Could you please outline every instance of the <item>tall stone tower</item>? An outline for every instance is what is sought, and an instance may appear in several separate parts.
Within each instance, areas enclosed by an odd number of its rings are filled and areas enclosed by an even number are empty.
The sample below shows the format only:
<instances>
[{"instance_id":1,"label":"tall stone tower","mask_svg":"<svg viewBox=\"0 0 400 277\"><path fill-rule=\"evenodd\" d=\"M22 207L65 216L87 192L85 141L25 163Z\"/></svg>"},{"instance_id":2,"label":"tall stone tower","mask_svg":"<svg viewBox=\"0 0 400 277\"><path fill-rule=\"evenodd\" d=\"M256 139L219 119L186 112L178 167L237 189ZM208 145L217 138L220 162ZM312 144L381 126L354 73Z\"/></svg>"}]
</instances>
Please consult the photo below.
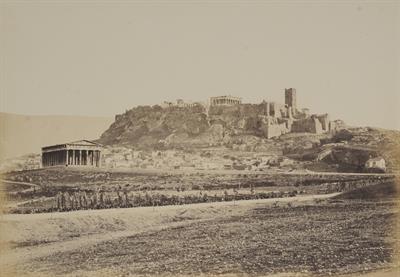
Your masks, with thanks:
<instances>
[{"instance_id":1,"label":"tall stone tower","mask_svg":"<svg viewBox=\"0 0 400 277\"><path fill-rule=\"evenodd\" d=\"M286 89L285 87L285 103L287 106L292 108L292 112L295 113L297 109L296 96L296 89L292 88Z\"/></svg>"}]
</instances>

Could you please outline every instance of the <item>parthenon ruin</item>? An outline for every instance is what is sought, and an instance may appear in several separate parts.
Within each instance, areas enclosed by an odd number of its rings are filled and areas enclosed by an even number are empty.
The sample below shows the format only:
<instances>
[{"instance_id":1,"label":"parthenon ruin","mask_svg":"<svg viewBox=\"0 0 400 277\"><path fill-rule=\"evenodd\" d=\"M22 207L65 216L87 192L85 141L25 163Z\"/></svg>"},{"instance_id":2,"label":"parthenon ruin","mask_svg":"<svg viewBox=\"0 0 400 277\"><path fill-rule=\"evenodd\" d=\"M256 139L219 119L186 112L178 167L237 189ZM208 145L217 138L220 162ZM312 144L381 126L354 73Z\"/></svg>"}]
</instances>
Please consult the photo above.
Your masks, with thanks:
<instances>
[{"instance_id":1,"label":"parthenon ruin","mask_svg":"<svg viewBox=\"0 0 400 277\"><path fill-rule=\"evenodd\" d=\"M211 106L222 105L234 105L241 104L242 102L241 98L228 95L226 96L210 97L209 102L209 103Z\"/></svg>"},{"instance_id":2,"label":"parthenon ruin","mask_svg":"<svg viewBox=\"0 0 400 277\"><path fill-rule=\"evenodd\" d=\"M42 150L42 167L61 166L73 166L96 167L101 167L101 145L87 140L82 140L80 141L43 147Z\"/></svg>"}]
</instances>

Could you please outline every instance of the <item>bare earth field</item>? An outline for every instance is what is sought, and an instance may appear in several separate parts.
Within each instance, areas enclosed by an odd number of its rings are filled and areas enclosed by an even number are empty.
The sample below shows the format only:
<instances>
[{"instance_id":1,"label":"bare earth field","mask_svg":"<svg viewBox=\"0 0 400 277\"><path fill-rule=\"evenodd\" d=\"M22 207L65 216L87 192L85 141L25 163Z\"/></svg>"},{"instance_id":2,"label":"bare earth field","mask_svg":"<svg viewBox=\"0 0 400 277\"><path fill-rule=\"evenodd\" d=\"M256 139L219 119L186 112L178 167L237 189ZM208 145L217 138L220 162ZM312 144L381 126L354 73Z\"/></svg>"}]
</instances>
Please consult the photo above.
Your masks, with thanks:
<instances>
[{"instance_id":1,"label":"bare earth field","mask_svg":"<svg viewBox=\"0 0 400 277\"><path fill-rule=\"evenodd\" d=\"M391 175L298 173L282 174L278 173L258 174L243 172L198 172L184 173L152 172L67 170L54 168L49 170L38 170L15 172L4 176L3 191L8 200L9 213L1 216L0 264L1 276L206 276L214 275L223 276L357 276L361 274L372 277L379 276L397 276L400 266L397 262L399 238L396 234L400 202L397 197L395 178ZM112 196L107 208L98 204L87 207L67 206L66 210L53 210L58 196L66 191L71 195ZM116 201L123 192L130 197L124 202ZM181 199L175 205L168 205L170 199ZM166 202L155 202L161 199Z\"/></svg>"},{"instance_id":2,"label":"bare earth field","mask_svg":"<svg viewBox=\"0 0 400 277\"><path fill-rule=\"evenodd\" d=\"M321 276L365 273L394 276L400 266L394 262L396 242L392 232L399 212L395 207L398 201L393 194L392 184L370 189L364 194L351 192L343 194L309 195L287 198L194 204L178 206L148 207L24 215L12 214L3 216L2 223L20 231L7 238L12 244L12 249L0 257L2 272L13 272L21 276L185 276L189 275L254 276L276 275L281 276L307 276L316 274ZM373 192L378 189L388 192L377 200ZM362 199L357 199L357 195L362 195Z\"/></svg>"}]
</instances>

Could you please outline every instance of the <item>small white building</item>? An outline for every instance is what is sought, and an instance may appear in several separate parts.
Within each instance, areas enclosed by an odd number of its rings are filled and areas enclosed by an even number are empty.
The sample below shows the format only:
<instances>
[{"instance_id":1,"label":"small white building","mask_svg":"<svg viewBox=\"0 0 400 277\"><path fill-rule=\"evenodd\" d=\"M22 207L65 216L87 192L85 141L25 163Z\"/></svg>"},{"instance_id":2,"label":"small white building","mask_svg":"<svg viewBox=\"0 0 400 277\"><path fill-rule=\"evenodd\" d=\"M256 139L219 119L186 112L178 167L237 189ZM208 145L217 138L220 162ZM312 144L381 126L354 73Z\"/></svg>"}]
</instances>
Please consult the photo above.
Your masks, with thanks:
<instances>
[{"instance_id":1,"label":"small white building","mask_svg":"<svg viewBox=\"0 0 400 277\"><path fill-rule=\"evenodd\" d=\"M384 158L380 157L375 157L377 158L372 158L368 160L367 161L365 164L365 169L368 171L373 171L386 172L386 164Z\"/></svg>"}]
</instances>

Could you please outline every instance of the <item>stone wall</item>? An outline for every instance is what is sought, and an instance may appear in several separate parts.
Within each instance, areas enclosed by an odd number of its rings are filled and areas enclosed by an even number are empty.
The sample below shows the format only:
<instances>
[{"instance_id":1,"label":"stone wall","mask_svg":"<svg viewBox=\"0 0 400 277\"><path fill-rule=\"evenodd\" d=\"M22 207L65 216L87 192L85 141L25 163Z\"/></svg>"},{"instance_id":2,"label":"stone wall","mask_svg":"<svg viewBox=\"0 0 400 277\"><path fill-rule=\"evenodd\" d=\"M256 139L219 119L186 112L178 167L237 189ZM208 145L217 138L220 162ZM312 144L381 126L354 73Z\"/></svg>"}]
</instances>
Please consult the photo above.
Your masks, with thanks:
<instances>
[{"instance_id":1,"label":"stone wall","mask_svg":"<svg viewBox=\"0 0 400 277\"><path fill-rule=\"evenodd\" d=\"M294 121L291 127L291 132L307 132L312 133L319 134L323 133L323 130L322 125L318 118L316 116L312 116L309 118Z\"/></svg>"},{"instance_id":2,"label":"stone wall","mask_svg":"<svg viewBox=\"0 0 400 277\"><path fill-rule=\"evenodd\" d=\"M286 109L284 105L279 103L274 102L270 102L270 114L271 116L280 117L285 117L286 115Z\"/></svg>"},{"instance_id":3,"label":"stone wall","mask_svg":"<svg viewBox=\"0 0 400 277\"><path fill-rule=\"evenodd\" d=\"M326 132L329 131L330 131L330 126L329 122L330 124L329 115L327 114L321 114L323 115L318 115L317 117L321 124L322 128L322 130Z\"/></svg>"},{"instance_id":4,"label":"stone wall","mask_svg":"<svg viewBox=\"0 0 400 277\"><path fill-rule=\"evenodd\" d=\"M290 130L291 129L287 128L287 124L285 121L281 121L276 118L267 116L269 117L264 117L261 122L260 130L261 130L263 136L268 139L273 137L277 137L284 134L289 132Z\"/></svg>"}]
</instances>

